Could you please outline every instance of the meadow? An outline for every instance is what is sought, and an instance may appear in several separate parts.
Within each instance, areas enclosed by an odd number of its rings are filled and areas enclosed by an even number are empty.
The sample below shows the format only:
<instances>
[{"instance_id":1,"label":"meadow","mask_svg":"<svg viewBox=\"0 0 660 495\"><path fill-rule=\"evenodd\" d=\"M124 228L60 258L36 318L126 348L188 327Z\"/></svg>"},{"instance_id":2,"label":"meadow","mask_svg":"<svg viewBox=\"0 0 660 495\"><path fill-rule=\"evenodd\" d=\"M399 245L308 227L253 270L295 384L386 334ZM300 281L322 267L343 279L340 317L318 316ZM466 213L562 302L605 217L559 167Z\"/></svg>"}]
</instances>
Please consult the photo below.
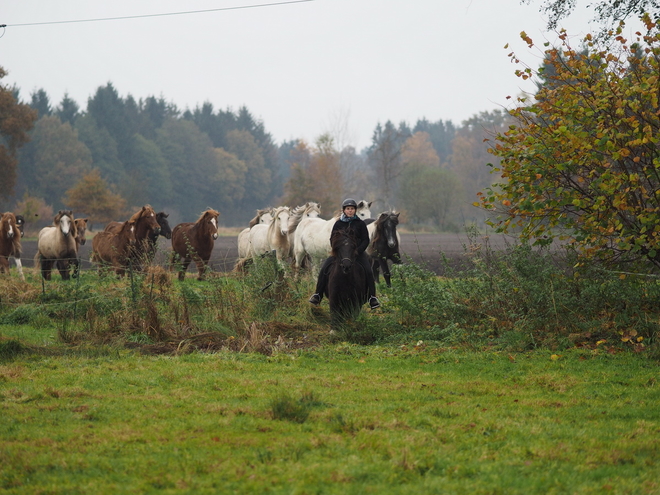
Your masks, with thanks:
<instances>
[{"instance_id":1,"label":"meadow","mask_svg":"<svg viewBox=\"0 0 660 495\"><path fill-rule=\"evenodd\" d=\"M313 309L306 301L313 282L311 277L295 278L267 260L246 274L214 274L202 283L190 278L180 283L160 268L119 280L85 271L78 280L44 283L32 272L23 283L12 277L0 278L0 489L5 493L466 493L659 493L658 335L660 288L656 279L582 267L518 246L501 255L483 248L471 254L472 269L442 279L413 262L395 268L392 289L381 287L383 307L339 328L330 328L326 303Z\"/></svg>"}]
</instances>

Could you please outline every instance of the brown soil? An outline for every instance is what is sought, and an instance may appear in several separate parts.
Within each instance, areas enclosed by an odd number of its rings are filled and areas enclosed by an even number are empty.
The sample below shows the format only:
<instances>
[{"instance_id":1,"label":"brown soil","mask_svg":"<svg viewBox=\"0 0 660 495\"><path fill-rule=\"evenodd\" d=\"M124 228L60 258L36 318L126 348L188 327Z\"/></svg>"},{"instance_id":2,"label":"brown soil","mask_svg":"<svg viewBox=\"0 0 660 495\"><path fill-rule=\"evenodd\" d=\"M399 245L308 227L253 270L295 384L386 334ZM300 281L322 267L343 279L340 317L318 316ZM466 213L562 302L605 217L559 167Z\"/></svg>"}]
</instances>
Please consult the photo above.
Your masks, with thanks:
<instances>
[{"instance_id":1,"label":"brown soil","mask_svg":"<svg viewBox=\"0 0 660 495\"><path fill-rule=\"evenodd\" d=\"M447 273L448 268L459 269L466 265L466 255L471 249L470 241L465 234L456 234L402 233L401 238L401 251L404 261L411 260L426 267L432 271L440 275ZM216 240L211 260L214 271L226 272L232 270L237 259L237 237L232 235L223 235ZM22 242L23 254L22 259L24 268L34 267L33 259L36 253L36 240L25 240ZM156 262L164 265L170 249L169 241L160 237ZM475 241L479 243L488 242L493 249L500 249L506 246L507 239L503 236L491 236L487 238L480 238ZM82 268L87 269L92 268L89 258L91 250L91 240L81 247Z\"/></svg>"}]
</instances>

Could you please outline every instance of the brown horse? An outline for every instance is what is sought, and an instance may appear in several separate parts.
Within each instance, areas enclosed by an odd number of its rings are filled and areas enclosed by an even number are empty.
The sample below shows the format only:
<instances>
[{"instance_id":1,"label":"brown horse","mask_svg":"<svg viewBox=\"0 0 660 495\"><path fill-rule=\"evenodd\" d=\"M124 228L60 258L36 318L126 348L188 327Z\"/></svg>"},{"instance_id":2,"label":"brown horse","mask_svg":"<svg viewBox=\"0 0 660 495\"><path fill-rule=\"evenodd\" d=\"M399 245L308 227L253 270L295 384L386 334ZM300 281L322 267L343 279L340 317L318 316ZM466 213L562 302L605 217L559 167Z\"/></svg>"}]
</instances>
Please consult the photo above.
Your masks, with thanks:
<instances>
[{"instance_id":1,"label":"brown horse","mask_svg":"<svg viewBox=\"0 0 660 495\"><path fill-rule=\"evenodd\" d=\"M39 263L41 267L41 271L42 275L45 280L50 280L53 265L59 260L70 262L77 266L73 271L77 274L78 261L76 243L75 239L77 231L74 217L71 210L60 210L55 217L53 226L43 228L39 233L38 240L38 250L35 260L35 266ZM69 280L69 275L68 270L61 272L62 280Z\"/></svg>"},{"instance_id":2,"label":"brown horse","mask_svg":"<svg viewBox=\"0 0 660 495\"><path fill-rule=\"evenodd\" d=\"M198 270L198 280L202 280L216 239L218 235L218 225L217 220L220 212L210 209L204 212L195 223L183 223L176 225L172 232L172 243L173 251L171 261L171 270L176 265L179 271L178 276L179 280L184 280L186 271L191 261L194 261Z\"/></svg>"},{"instance_id":3,"label":"brown horse","mask_svg":"<svg viewBox=\"0 0 660 495\"><path fill-rule=\"evenodd\" d=\"M136 241L130 252L130 259L135 270L140 270L142 264L149 261L149 251L150 247L149 240L151 236L158 236L161 229L157 219L157 215L153 208L149 205L145 205L131 217L128 221L134 223ZM126 222L111 222L106 225L104 231L116 234L120 232Z\"/></svg>"},{"instance_id":4,"label":"brown horse","mask_svg":"<svg viewBox=\"0 0 660 495\"><path fill-rule=\"evenodd\" d=\"M5 273L9 274L9 256L14 257L17 265L17 269L22 280L25 280L22 272L21 255L21 243L20 241L21 233L14 214L10 212L0 214L0 273Z\"/></svg>"},{"instance_id":5,"label":"brown horse","mask_svg":"<svg viewBox=\"0 0 660 495\"><path fill-rule=\"evenodd\" d=\"M79 218L74 221L76 229L76 233L74 237L76 248L76 253L80 253L80 246L86 244L86 233L88 221L88 218ZM63 278L65 277L64 272L68 275L70 265L69 260L58 260L56 264L59 272ZM74 268L73 277L77 277L79 267L77 263Z\"/></svg>"},{"instance_id":6,"label":"brown horse","mask_svg":"<svg viewBox=\"0 0 660 495\"><path fill-rule=\"evenodd\" d=\"M123 276L127 267L129 266L132 249L135 245L136 241L135 230L136 232L135 223L132 219L123 223L121 229L117 233L106 231L100 232L93 237L92 244L92 251L91 260L101 265L111 265L118 276Z\"/></svg>"}]
</instances>

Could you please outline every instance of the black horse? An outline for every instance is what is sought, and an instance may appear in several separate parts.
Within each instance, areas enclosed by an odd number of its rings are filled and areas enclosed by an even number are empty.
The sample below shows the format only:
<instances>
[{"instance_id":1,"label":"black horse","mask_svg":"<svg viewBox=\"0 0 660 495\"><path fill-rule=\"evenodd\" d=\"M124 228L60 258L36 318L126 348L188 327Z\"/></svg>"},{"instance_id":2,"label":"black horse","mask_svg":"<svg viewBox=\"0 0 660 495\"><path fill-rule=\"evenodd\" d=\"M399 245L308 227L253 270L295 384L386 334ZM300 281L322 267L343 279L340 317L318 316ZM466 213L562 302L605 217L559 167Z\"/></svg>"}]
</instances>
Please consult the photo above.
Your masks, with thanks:
<instances>
[{"instance_id":1,"label":"black horse","mask_svg":"<svg viewBox=\"0 0 660 495\"><path fill-rule=\"evenodd\" d=\"M364 270L360 264L356 261L358 256L357 247L357 239L350 231L340 230L332 234L331 241L331 255L335 258L335 262L331 266L328 278L328 282L325 293L328 298L332 324L336 325L350 318L355 318L360 312L362 307L368 300L367 278Z\"/></svg>"},{"instance_id":2,"label":"black horse","mask_svg":"<svg viewBox=\"0 0 660 495\"><path fill-rule=\"evenodd\" d=\"M371 241L367 252L371 258L374 278L379 283L379 272L382 270L387 286L391 288L391 276L388 261L389 260L396 264L402 263L399 247L399 237L396 229L399 222L399 213L389 212L385 212L380 214L379 218L370 226L371 237Z\"/></svg>"},{"instance_id":3,"label":"black horse","mask_svg":"<svg viewBox=\"0 0 660 495\"><path fill-rule=\"evenodd\" d=\"M170 240L172 235L172 230L167 219L169 214L161 211L156 214L156 219L160 227L160 231L156 233L152 231L148 234L147 241L147 248L145 254L147 263L151 263L153 260L157 251L158 237L162 236Z\"/></svg>"}]
</instances>

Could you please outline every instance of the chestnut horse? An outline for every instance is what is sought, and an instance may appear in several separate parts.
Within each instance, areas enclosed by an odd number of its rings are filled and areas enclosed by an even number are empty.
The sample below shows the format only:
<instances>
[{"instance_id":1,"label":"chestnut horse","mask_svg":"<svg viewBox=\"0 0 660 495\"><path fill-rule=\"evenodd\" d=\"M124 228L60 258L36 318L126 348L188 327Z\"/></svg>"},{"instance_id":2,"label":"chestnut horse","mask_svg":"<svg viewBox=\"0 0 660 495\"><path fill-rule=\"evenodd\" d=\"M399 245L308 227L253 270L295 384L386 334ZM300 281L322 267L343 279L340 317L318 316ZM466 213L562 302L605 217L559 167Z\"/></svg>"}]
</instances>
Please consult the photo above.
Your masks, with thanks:
<instances>
[{"instance_id":1,"label":"chestnut horse","mask_svg":"<svg viewBox=\"0 0 660 495\"><path fill-rule=\"evenodd\" d=\"M9 256L14 257L16 262L18 272L22 280L25 280L22 270L21 258L21 244L20 240L21 234L20 228L17 222L16 217L13 213L8 212L0 215L0 273L5 273L9 274Z\"/></svg>"},{"instance_id":2,"label":"chestnut horse","mask_svg":"<svg viewBox=\"0 0 660 495\"><path fill-rule=\"evenodd\" d=\"M131 261L131 256L136 243L136 238L135 234L136 228L136 222L131 220L122 223L121 229L116 233L105 230L96 234L92 241L92 251L91 260L102 266L111 265L115 272L119 276L123 276Z\"/></svg>"},{"instance_id":3,"label":"chestnut horse","mask_svg":"<svg viewBox=\"0 0 660 495\"><path fill-rule=\"evenodd\" d=\"M135 270L140 270L142 264L149 261L148 254L150 247L149 240L152 235L157 237L161 228L158 222L156 213L150 205L145 205L131 217L128 221L134 223L136 241L134 246L131 246L130 253L130 260ZM106 225L104 230L115 234L120 232L126 222L111 222Z\"/></svg>"},{"instance_id":4,"label":"chestnut horse","mask_svg":"<svg viewBox=\"0 0 660 495\"><path fill-rule=\"evenodd\" d=\"M76 239L77 231L74 217L71 210L60 210L54 219L54 225L49 227L44 227L39 233L38 237L37 254L35 258L35 265L40 264L42 276L45 280L51 280L51 274L52 268L56 261L61 260L75 264L74 273L77 273L79 262L77 254ZM61 271L62 280L69 280L69 271Z\"/></svg>"},{"instance_id":5,"label":"chestnut horse","mask_svg":"<svg viewBox=\"0 0 660 495\"><path fill-rule=\"evenodd\" d=\"M171 270L177 267L179 280L184 280L186 271L191 261L195 261L198 271L198 280L202 280L216 239L218 235L218 221L219 212L208 208L195 223L189 222L176 225L172 232L172 243Z\"/></svg>"}]
</instances>

